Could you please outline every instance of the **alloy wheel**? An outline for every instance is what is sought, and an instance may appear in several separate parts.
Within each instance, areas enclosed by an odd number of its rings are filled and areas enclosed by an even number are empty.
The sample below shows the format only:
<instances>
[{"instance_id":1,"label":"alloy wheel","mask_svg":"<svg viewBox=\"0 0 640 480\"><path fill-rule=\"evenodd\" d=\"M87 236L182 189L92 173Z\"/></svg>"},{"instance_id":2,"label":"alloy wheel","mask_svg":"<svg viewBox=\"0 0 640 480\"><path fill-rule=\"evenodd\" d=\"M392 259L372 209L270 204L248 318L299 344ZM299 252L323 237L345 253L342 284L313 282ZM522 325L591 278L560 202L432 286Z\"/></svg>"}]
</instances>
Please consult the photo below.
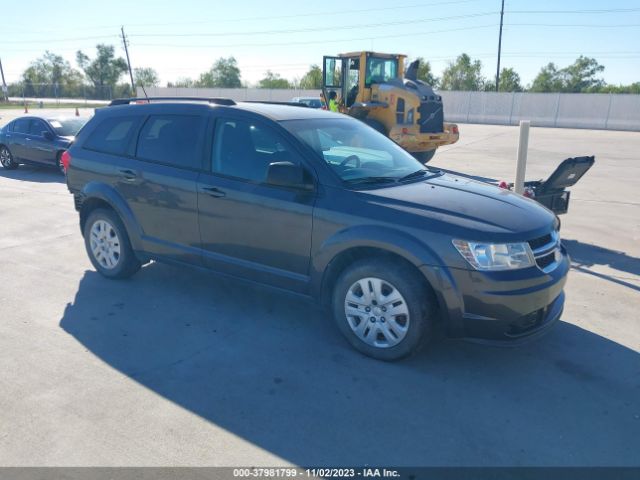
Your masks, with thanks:
<instances>
[{"instance_id":1,"label":"alloy wheel","mask_svg":"<svg viewBox=\"0 0 640 480\"><path fill-rule=\"evenodd\" d=\"M6 147L3 147L0 151L0 162L4 168L9 168L13 165L13 161L11 157L11 153L9 151Z\"/></svg>"}]
</instances>

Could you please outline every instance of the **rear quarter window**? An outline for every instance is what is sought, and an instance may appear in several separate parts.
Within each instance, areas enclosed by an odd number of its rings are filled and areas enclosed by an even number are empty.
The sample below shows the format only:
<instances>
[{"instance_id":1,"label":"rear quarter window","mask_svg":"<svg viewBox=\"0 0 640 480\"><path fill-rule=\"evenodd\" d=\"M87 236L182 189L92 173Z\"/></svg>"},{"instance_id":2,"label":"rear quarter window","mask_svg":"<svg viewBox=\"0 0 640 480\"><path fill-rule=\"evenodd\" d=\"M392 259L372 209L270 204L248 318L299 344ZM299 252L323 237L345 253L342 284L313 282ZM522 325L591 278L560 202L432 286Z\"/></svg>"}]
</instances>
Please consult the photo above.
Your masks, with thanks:
<instances>
[{"instance_id":1,"label":"rear quarter window","mask_svg":"<svg viewBox=\"0 0 640 480\"><path fill-rule=\"evenodd\" d=\"M89 135L83 146L84 149L115 155L124 155L133 135L136 131L142 117L136 116L124 116L122 117L110 117L103 120L98 125Z\"/></svg>"}]
</instances>

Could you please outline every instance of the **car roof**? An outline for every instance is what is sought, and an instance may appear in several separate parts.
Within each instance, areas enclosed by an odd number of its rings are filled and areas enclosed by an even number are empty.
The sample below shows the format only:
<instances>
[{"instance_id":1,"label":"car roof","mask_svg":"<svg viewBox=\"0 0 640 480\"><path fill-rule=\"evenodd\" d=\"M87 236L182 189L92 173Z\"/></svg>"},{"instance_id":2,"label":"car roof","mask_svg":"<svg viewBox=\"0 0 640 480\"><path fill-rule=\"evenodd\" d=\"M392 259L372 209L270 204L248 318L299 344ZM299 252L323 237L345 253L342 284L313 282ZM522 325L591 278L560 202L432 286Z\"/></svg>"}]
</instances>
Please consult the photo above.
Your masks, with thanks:
<instances>
[{"instance_id":1,"label":"car roof","mask_svg":"<svg viewBox=\"0 0 640 480\"><path fill-rule=\"evenodd\" d=\"M233 105L222 105L196 100L164 100L155 102L140 104L123 104L96 109L96 114L117 114L117 112L138 112L146 114L161 114L168 109L172 113L194 111L205 111L209 109L234 110L250 112L275 121L297 120L327 118L344 119L349 117L339 113L299 106L287 105L276 103L254 102L240 102Z\"/></svg>"},{"instance_id":2,"label":"car roof","mask_svg":"<svg viewBox=\"0 0 640 480\"><path fill-rule=\"evenodd\" d=\"M242 102L231 108L235 108L256 113L276 121L309 119L328 118L347 118L345 115L328 111L302 107L276 104L260 103Z\"/></svg>"}]
</instances>

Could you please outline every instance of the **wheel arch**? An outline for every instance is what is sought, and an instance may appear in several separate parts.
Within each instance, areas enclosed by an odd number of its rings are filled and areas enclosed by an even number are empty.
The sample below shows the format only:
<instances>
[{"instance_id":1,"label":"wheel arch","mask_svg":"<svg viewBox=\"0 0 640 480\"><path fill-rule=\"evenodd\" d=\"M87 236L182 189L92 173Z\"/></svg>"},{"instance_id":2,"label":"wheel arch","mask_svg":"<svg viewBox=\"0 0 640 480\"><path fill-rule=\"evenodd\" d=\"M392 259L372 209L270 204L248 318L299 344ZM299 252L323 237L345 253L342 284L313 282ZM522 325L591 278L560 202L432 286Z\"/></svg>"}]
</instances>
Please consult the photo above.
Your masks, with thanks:
<instances>
[{"instance_id":1,"label":"wheel arch","mask_svg":"<svg viewBox=\"0 0 640 480\"><path fill-rule=\"evenodd\" d=\"M89 182L83 189L81 193L82 202L79 210L80 216L80 227L83 234L86 221L92 211L98 208L104 208L114 211L119 217L125 226L129 239L134 250L141 250L142 230L134 214L123 198L111 187L105 184L94 182Z\"/></svg>"},{"instance_id":2,"label":"wheel arch","mask_svg":"<svg viewBox=\"0 0 640 480\"><path fill-rule=\"evenodd\" d=\"M425 269L424 265L433 266L438 269L442 263L440 259L429 247L408 235L403 233L379 227L368 227L353 229L341 232L326 242L312 260L311 290L314 297L318 298L323 305L327 305L331 297L332 287L339 276L349 265L364 258L388 258L405 264L415 272L428 288L435 291L438 286L436 275L424 275L432 269ZM436 298L441 298L436 294Z\"/></svg>"}]
</instances>

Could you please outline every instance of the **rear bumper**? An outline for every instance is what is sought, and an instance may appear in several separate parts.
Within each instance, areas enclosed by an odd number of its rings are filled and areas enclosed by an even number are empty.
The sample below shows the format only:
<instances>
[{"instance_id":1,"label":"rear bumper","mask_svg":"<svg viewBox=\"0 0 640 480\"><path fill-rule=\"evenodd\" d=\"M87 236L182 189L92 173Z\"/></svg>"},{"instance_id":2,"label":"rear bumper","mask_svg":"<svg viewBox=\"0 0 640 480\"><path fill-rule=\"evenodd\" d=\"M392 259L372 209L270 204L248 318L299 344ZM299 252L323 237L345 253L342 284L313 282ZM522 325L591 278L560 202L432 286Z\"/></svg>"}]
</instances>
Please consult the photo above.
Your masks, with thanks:
<instances>
[{"instance_id":1,"label":"rear bumper","mask_svg":"<svg viewBox=\"0 0 640 480\"><path fill-rule=\"evenodd\" d=\"M438 294L442 310L444 310L447 330L450 337L467 338L500 343L516 343L545 334L560 318L563 310L565 298L563 291L569 268L569 259L563 247L561 259L553 270L546 273L537 267L507 272L483 272L472 270L451 269L447 271L440 270L440 286Z\"/></svg>"}]
</instances>

